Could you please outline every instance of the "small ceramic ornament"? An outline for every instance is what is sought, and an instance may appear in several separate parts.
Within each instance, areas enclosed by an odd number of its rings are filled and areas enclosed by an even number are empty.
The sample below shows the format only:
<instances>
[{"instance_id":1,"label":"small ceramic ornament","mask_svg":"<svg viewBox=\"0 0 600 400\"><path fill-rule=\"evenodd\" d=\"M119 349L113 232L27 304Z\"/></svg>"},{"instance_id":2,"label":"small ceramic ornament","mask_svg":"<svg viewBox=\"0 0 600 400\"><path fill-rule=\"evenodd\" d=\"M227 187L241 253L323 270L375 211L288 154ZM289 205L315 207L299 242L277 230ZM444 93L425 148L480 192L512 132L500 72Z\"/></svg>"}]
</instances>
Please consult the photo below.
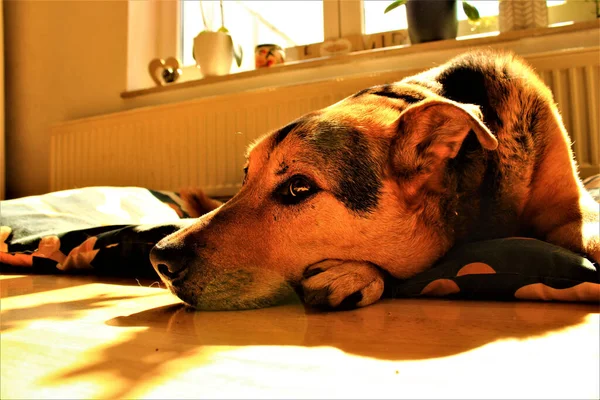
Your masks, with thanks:
<instances>
[{"instance_id":1,"label":"small ceramic ornament","mask_svg":"<svg viewBox=\"0 0 600 400\"><path fill-rule=\"evenodd\" d=\"M158 58L154 59L149 63L148 68L149 73L152 79L156 84L156 85L161 86L175 82L179 78L182 73L179 62L175 57L170 57L165 60Z\"/></svg>"}]
</instances>

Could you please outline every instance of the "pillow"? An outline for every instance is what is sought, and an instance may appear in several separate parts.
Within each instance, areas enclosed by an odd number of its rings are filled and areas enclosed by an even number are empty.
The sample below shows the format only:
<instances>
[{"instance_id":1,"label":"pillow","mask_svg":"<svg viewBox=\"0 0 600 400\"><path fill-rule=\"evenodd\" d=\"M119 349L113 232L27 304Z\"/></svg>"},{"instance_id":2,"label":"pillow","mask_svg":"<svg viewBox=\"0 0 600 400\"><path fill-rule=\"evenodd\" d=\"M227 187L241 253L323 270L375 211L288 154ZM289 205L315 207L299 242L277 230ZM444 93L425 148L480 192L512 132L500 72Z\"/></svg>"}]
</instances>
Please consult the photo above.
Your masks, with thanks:
<instances>
[{"instance_id":1,"label":"pillow","mask_svg":"<svg viewBox=\"0 0 600 400\"><path fill-rule=\"evenodd\" d=\"M515 299L532 300L587 301L600 301L600 276L598 266L589 260L568 250L539 240L526 238L506 238L471 243L455 248L448 253L430 269L402 282L390 282L386 289L390 297L404 297L433 296L455 298L497 300L511 300Z\"/></svg>"},{"instance_id":2,"label":"pillow","mask_svg":"<svg viewBox=\"0 0 600 400\"><path fill-rule=\"evenodd\" d=\"M158 279L149 261L149 253L155 243L165 236L194 222L185 211L184 201L178 193L131 187L90 187L5 201L1 203L2 218L0 230L0 267L18 272L83 274ZM391 279L387 282L385 295L395 297L441 296L453 298L500 300L525 299L571 301L600 301L600 279L598 266L581 256L562 248L537 240L525 238L506 238L472 243L453 249L429 270L403 281Z\"/></svg>"},{"instance_id":3,"label":"pillow","mask_svg":"<svg viewBox=\"0 0 600 400\"><path fill-rule=\"evenodd\" d=\"M592 196L596 201L600 203L600 174L596 175L594 175L589 177L582 181L586 189Z\"/></svg>"}]
</instances>

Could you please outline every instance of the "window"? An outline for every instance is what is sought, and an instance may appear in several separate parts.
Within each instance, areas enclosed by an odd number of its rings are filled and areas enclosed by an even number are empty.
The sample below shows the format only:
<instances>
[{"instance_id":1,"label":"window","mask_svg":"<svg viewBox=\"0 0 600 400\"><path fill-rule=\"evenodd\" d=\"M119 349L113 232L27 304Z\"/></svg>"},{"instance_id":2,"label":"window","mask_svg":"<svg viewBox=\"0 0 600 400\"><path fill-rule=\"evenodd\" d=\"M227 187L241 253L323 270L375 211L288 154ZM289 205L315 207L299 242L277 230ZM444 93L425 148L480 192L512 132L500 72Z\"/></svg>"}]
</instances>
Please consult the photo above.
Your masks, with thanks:
<instances>
[{"instance_id":1,"label":"window","mask_svg":"<svg viewBox=\"0 0 600 400\"><path fill-rule=\"evenodd\" d=\"M385 15L384 10L390 4L392 0L363 0L364 12L364 34L371 34L407 28L405 5ZM482 18L479 23L470 23L465 14L459 0L458 9L459 30L458 37L475 34L498 31L498 23L497 18L499 11L499 1L469 0L469 3L477 8ZM595 18L592 3L573 0L547 0L549 25L565 23L571 21L581 21Z\"/></svg>"},{"instance_id":2,"label":"window","mask_svg":"<svg viewBox=\"0 0 600 400\"><path fill-rule=\"evenodd\" d=\"M402 6L397 9L386 14L383 12L390 2L387 0L364 0L365 34L371 34L400 29L407 29L407 23L405 6ZM485 17L498 16L499 5L497 1L476 1L471 0L470 4L476 6L482 18L481 22L477 24L468 23L467 18L459 2L457 7L458 13L457 17L460 23L458 36L462 36L474 33L489 32L487 31L497 30L497 25L496 21Z\"/></svg>"},{"instance_id":3,"label":"window","mask_svg":"<svg viewBox=\"0 0 600 400\"><path fill-rule=\"evenodd\" d=\"M240 68L234 65L231 73L254 69L254 47L259 44L274 43L286 48L301 46L323 42L324 40L355 35L366 35L407 29L406 12L403 6L387 14L383 12L392 0L280 0L276 1L240 0L228 0L223 2L225 25L230 32L234 41L243 47L244 57ZM207 26L215 31L220 25L220 2L215 0L179 0L181 5L181 47L179 56L184 65L193 65L192 47L194 37ZM479 11L482 18L477 24L468 21L461 5L461 0L458 0L459 37L481 34L498 34L498 22L499 2L487 0L469 0ZM596 18L594 1L570 0L547 0L549 25L553 25Z\"/></svg>"},{"instance_id":4,"label":"window","mask_svg":"<svg viewBox=\"0 0 600 400\"><path fill-rule=\"evenodd\" d=\"M236 72L254 69L254 47L260 44L277 44L284 48L292 47L324 41L323 1L252 1L230 0L223 2L224 25L229 31L235 43L242 46L244 53L241 67L234 66L231 72ZM187 0L182 2L182 47L181 52L183 65L193 65L194 61L192 53L194 37L200 32L206 29L204 25L210 30L217 30L221 24L221 16L220 3L216 1L193 1Z\"/></svg>"}]
</instances>

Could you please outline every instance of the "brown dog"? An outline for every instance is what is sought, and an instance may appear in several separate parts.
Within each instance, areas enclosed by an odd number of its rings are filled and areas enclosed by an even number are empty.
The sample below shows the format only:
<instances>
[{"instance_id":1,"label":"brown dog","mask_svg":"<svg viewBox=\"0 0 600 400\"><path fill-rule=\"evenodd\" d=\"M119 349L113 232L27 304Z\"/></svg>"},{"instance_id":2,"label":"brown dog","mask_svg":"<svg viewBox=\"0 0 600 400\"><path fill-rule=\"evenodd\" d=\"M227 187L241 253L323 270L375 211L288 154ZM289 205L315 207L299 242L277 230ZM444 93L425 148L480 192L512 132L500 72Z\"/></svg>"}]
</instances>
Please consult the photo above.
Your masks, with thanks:
<instances>
[{"instance_id":1,"label":"brown dog","mask_svg":"<svg viewBox=\"0 0 600 400\"><path fill-rule=\"evenodd\" d=\"M570 141L551 94L534 72L514 55L472 51L441 66L395 83L369 88L324 109L307 114L288 125L263 137L249 149L244 186L232 200L158 243L151 252L151 262L169 288L186 303L201 309L242 309L272 305L301 287L306 303L332 307L365 306L379 300L384 290L384 271L395 278L407 278L428 268L455 244L511 236L526 236L538 238L587 255L600 262L599 207L581 185L570 147Z\"/></svg>"}]
</instances>

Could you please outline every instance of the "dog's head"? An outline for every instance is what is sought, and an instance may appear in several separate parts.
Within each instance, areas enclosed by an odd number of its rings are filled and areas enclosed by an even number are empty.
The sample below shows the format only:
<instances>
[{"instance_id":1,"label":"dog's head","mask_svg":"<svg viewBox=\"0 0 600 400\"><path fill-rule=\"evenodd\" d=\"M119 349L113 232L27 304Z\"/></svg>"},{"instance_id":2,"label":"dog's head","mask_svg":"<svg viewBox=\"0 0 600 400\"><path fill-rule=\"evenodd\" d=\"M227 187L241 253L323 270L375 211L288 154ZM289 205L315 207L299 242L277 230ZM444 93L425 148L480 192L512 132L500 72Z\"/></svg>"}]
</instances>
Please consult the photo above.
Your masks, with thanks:
<instances>
[{"instance_id":1,"label":"dog's head","mask_svg":"<svg viewBox=\"0 0 600 400\"><path fill-rule=\"evenodd\" d=\"M426 268L450 247L452 234L440 216L439 204L433 199L443 189L447 160L456 156L465 137L473 131L484 149L497 147L497 140L482 123L477 107L455 103L406 85L386 85L361 92L327 108L304 116L286 126L263 137L248 150L245 181L238 194L222 206L199 219L196 223L165 238L156 245L151 254L153 265L171 290L189 305L202 309L241 309L271 305L292 294L307 267L328 259L357 260L373 263L396 277L408 277Z\"/></svg>"}]
</instances>

